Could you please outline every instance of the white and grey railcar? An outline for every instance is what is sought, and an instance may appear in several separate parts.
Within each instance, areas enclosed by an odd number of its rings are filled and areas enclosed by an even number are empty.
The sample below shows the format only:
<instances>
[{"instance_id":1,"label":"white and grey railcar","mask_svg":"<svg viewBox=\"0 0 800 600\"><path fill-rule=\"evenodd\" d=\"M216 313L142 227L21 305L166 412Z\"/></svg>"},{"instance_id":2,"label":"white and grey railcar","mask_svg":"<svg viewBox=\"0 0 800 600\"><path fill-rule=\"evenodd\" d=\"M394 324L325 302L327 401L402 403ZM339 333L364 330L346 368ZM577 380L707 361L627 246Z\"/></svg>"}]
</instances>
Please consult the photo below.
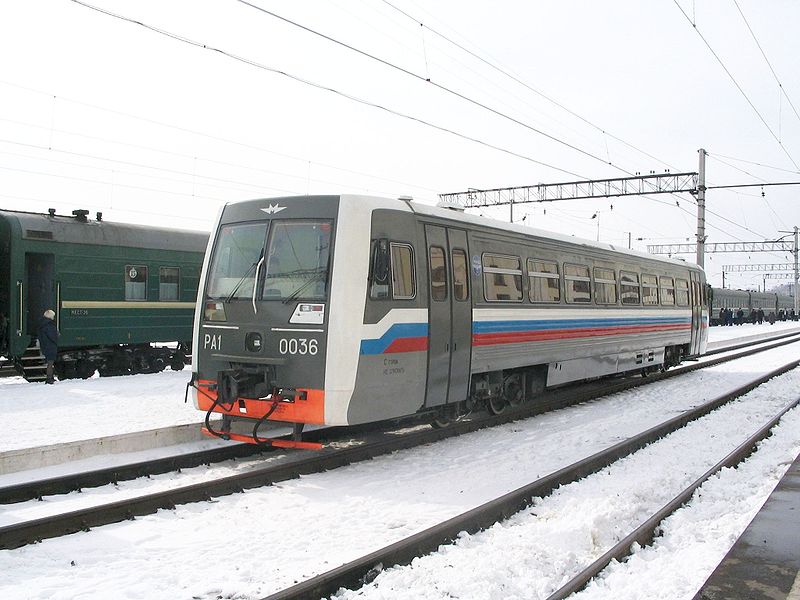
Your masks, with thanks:
<instances>
[{"instance_id":1,"label":"white and grey railcar","mask_svg":"<svg viewBox=\"0 0 800 600\"><path fill-rule=\"evenodd\" d=\"M496 413L511 405L531 400L546 387L618 373L659 371L705 351L708 321L705 275L698 266L542 231L403 200L345 195L277 198L229 204L222 211L208 247L196 312L192 391L198 409L224 414L223 436L233 419L257 424L267 420L303 425L352 425L426 412L440 420L482 403ZM237 436L249 442L257 438L257 425L252 436Z\"/></svg>"}]
</instances>

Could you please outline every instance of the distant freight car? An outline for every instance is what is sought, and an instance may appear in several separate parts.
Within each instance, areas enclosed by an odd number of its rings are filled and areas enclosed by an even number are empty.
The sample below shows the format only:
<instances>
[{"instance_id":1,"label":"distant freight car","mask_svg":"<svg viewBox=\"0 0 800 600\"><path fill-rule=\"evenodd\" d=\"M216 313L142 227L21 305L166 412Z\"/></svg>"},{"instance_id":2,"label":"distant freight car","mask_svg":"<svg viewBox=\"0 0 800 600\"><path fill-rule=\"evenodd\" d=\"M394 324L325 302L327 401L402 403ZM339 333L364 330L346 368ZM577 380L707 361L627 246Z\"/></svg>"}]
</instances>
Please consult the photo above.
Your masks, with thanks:
<instances>
[{"instance_id":1,"label":"distant freight car","mask_svg":"<svg viewBox=\"0 0 800 600\"><path fill-rule=\"evenodd\" d=\"M206 233L106 222L99 212L93 221L85 210L73 210L73 216L58 215L51 209L48 214L0 210L0 355L29 381L42 379L43 364L35 339L37 327L45 310L53 308L60 335L56 373L60 379L92 376L97 369L103 375L161 371L166 367L182 368L190 349L194 308L202 260L208 237Z\"/></svg>"}]
</instances>

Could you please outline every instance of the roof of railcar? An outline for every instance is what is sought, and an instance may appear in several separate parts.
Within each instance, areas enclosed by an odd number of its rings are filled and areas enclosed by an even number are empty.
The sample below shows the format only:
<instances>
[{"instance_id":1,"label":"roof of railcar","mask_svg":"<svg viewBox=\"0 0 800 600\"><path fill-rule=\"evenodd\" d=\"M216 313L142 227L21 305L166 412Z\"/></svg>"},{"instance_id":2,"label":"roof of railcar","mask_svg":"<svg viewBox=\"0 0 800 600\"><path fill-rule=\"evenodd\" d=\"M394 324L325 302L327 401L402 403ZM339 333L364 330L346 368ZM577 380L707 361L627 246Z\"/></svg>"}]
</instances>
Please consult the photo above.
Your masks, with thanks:
<instances>
[{"instance_id":1,"label":"roof of railcar","mask_svg":"<svg viewBox=\"0 0 800 600\"><path fill-rule=\"evenodd\" d=\"M344 194L339 196L293 196L256 199L230 203L226 206L233 204L256 204L264 202L273 203L277 206L284 201L299 201L312 203L317 199L344 198L352 200L363 210L388 209L415 213L421 215L440 218L467 224L480 228L537 237L570 245L627 255L635 260L645 260L665 263L670 265L693 270L701 271L700 266L681 260L662 257L605 243L560 234L545 230L508 223L447 208L442 208L418 203L408 198L390 198L362 195Z\"/></svg>"},{"instance_id":2,"label":"roof of railcar","mask_svg":"<svg viewBox=\"0 0 800 600\"><path fill-rule=\"evenodd\" d=\"M22 211L0 210L0 218L12 223L17 223L23 240L38 241L158 249L194 252L204 252L209 233L145 225L128 224L92 219L82 220L74 216L56 215Z\"/></svg>"},{"instance_id":3,"label":"roof of railcar","mask_svg":"<svg viewBox=\"0 0 800 600\"><path fill-rule=\"evenodd\" d=\"M561 234L528 226L513 224L486 217L469 214L463 211L420 204L412 201L399 200L406 204L417 214L446 218L481 227L511 232L523 235L543 238L571 245L575 245L628 255L632 258L664 262L674 265L696 270L701 270L698 265L677 259L667 258L614 245Z\"/></svg>"}]
</instances>

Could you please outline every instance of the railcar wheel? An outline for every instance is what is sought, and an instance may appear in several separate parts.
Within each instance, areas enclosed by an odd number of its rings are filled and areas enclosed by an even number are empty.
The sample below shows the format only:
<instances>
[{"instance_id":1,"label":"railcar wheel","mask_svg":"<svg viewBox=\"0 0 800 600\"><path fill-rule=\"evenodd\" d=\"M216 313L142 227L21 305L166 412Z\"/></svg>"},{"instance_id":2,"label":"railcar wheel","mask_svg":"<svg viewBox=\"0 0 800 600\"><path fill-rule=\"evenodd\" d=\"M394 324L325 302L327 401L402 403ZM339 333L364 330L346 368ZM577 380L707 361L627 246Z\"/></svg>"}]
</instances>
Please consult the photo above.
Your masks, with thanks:
<instances>
[{"instance_id":1,"label":"railcar wheel","mask_svg":"<svg viewBox=\"0 0 800 600\"><path fill-rule=\"evenodd\" d=\"M486 399L486 405L488 410L490 414L495 415L499 415L505 410L508 405L504 394L498 394L490 396Z\"/></svg>"},{"instance_id":2,"label":"railcar wheel","mask_svg":"<svg viewBox=\"0 0 800 600\"><path fill-rule=\"evenodd\" d=\"M76 366L76 374L79 378L83 379L87 379L91 378L94 374L96 369L92 361L88 359L78 359Z\"/></svg>"},{"instance_id":3,"label":"railcar wheel","mask_svg":"<svg viewBox=\"0 0 800 600\"><path fill-rule=\"evenodd\" d=\"M170 358L170 368L174 371L179 371L183 370L185 366L185 362L186 358L184 353L180 350L173 354Z\"/></svg>"},{"instance_id":4,"label":"railcar wheel","mask_svg":"<svg viewBox=\"0 0 800 600\"><path fill-rule=\"evenodd\" d=\"M450 426L453 421L449 418L441 415L434 418L431 422L431 426L435 429L443 429Z\"/></svg>"},{"instance_id":5,"label":"railcar wheel","mask_svg":"<svg viewBox=\"0 0 800 600\"><path fill-rule=\"evenodd\" d=\"M522 376L521 374L514 374L505 379L503 394L508 405L512 407L518 407L523 402L524 398Z\"/></svg>"}]
</instances>

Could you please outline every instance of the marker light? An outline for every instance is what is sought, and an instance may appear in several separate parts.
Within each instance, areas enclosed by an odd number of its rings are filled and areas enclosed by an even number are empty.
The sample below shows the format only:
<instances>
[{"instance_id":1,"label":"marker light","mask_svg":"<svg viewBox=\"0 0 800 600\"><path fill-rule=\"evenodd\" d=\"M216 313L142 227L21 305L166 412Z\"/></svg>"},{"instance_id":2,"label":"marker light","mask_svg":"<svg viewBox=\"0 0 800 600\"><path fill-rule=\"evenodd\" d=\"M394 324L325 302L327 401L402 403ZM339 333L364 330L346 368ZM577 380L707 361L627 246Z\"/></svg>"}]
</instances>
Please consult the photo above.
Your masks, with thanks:
<instances>
[{"instance_id":1,"label":"marker light","mask_svg":"<svg viewBox=\"0 0 800 600\"><path fill-rule=\"evenodd\" d=\"M207 301L205 305L204 318L208 321L226 321L226 317L224 307L224 303L220 301Z\"/></svg>"}]
</instances>

